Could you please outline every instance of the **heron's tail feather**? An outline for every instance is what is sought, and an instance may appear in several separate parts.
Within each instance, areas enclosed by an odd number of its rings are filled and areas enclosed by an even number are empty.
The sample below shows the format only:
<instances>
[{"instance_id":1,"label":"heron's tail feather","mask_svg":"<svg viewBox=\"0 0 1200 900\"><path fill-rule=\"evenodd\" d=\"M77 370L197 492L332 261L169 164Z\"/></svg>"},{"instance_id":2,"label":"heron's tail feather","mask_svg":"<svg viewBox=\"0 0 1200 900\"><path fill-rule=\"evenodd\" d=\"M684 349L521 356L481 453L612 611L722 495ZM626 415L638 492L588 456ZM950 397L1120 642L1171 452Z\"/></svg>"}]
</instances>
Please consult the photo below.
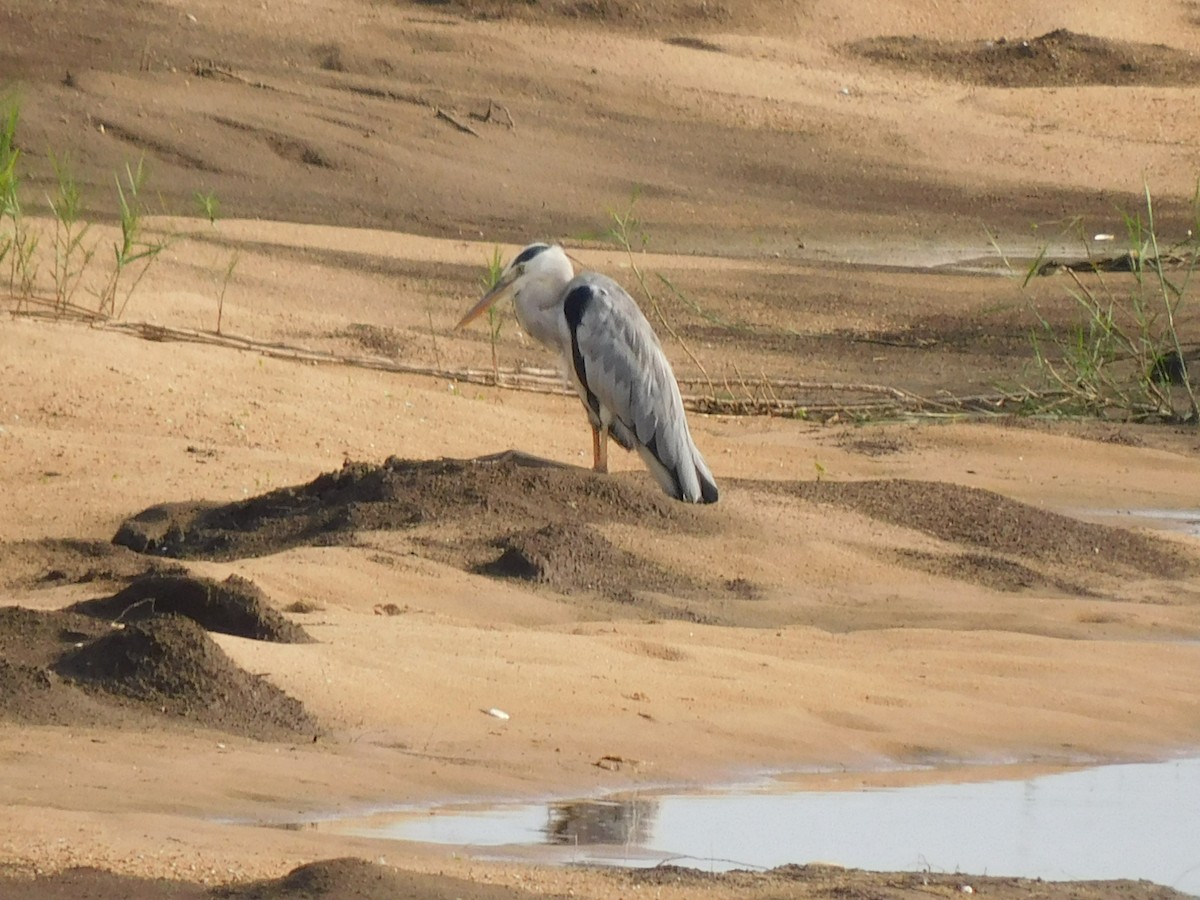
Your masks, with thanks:
<instances>
[{"instance_id":1,"label":"heron's tail feather","mask_svg":"<svg viewBox=\"0 0 1200 900\"><path fill-rule=\"evenodd\" d=\"M692 443L675 466L669 468L660 457L655 442L651 441L650 446L639 444L637 450L649 470L664 492L675 499L695 503L716 503L719 498L719 491L712 475L698 449Z\"/></svg>"},{"instance_id":2,"label":"heron's tail feather","mask_svg":"<svg viewBox=\"0 0 1200 900\"><path fill-rule=\"evenodd\" d=\"M700 490L700 497L698 501L706 504L719 502L719 492L716 482L700 454L696 451L695 456L696 472Z\"/></svg>"}]
</instances>

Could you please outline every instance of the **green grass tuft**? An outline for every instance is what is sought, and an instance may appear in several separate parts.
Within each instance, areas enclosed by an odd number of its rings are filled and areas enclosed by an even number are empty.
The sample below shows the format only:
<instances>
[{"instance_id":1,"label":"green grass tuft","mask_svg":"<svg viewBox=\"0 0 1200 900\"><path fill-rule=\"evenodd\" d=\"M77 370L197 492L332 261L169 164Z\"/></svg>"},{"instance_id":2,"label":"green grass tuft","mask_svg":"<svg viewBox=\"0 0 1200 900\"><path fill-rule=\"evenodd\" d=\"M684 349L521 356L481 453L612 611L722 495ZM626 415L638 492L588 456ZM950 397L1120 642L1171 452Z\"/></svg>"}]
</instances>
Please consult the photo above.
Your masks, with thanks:
<instances>
[{"instance_id":1,"label":"green grass tuft","mask_svg":"<svg viewBox=\"0 0 1200 900\"><path fill-rule=\"evenodd\" d=\"M1200 411L1189 363L1195 364L1200 354L1183 340L1180 327L1186 322L1194 328L1199 314L1190 290L1200 257L1200 188L1193 200L1192 223L1183 239L1166 244L1156 226L1152 194L1146 187L1143 210L1123 216L1129 249L1124 257L1095 257L1084 235L1080 237L1088 251L1086 264L1049 267L1043 251L1025 274L1025 285L1038 274L1063 267L1072 284L1067 289L1078 315L1066 328L1056 327L1035 310L1037 322L1031 336L1037 368L1049 391L1033 393L1029 411L1149 421L1200 423Z\"/></svg>"}]
</instances>

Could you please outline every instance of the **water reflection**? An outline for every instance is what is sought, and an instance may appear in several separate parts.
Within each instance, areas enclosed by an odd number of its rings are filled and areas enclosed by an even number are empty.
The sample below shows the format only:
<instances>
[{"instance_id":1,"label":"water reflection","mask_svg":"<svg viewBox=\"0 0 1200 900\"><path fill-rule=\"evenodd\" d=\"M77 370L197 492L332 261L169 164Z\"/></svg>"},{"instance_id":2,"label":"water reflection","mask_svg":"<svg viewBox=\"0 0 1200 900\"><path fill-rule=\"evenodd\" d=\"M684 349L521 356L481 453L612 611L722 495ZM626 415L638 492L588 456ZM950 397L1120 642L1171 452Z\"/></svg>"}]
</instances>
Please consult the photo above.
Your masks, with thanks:
<instances>
[{"instance_id":1,"label":"water reflection","mask_svg":"<svg viewBox=\"0 0 1200 900\"><path fill-rule=\"evenodd\" d=\"M321 829L376 837L456 845L472 852L552 862L581 862L647 865L666 860L707 869L773 867L789 863L823 862L883 871L932 869L937 871L998 874L1055 880L1145 878L1200 896L1200 762L1200 758L1152 764L1113 765L1013 781L925 784L921 786L833 791L746 790L715 793L623 797L466 810L433 809L321 824Z\"/></svg>"},{"instance_id":2,"label":"water reflection","mask_svg":"<svg viewBox=\"0 0 1200 900\"><path fill-rule=\"evenodd\" d=\"M658 805L656 801L645 799L581 801L550 804L548 812L548 821L545 830L548 843L564 845L617 845L640 844L647 842L651 837Z\"/></svg>"}]
</instances>

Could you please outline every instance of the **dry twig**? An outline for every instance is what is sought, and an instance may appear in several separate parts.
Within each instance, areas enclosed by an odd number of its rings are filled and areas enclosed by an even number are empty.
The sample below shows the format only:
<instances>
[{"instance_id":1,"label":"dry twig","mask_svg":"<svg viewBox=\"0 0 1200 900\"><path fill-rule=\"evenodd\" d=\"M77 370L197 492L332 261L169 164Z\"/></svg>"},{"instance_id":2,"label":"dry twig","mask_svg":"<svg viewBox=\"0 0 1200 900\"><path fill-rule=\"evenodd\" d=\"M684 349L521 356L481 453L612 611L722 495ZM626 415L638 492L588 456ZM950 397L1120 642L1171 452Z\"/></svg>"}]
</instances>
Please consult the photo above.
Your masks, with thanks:
<instances>
[{"instance_id":1,"label":"dry twig","mask_svg":"<svg viewBox=\"0 0 1200 900\"><path fill-rule=\"evenodd\" d=\"M439 107L435 107L435 116L448 122L459 130L477 137L482 137L474 128L458 119L449 113Z\"/></svg>"},{"instance_id":2,"label":"dry twig","mask_svg":"<svg viewBox=\"0 0 1200 900\"><path fill-rule=\"evenodd\" d=\"M478 121L485 123L489 123L495 121L500 122L499 117L494 115L494 110L499 110L503 112L507 120L506 123L509 129L515 131L516 127L515 122L508 108L489 99L489 104L486 113L481 114L477 113L469 113L470 117Z\"/></svg>"}]
</instances>

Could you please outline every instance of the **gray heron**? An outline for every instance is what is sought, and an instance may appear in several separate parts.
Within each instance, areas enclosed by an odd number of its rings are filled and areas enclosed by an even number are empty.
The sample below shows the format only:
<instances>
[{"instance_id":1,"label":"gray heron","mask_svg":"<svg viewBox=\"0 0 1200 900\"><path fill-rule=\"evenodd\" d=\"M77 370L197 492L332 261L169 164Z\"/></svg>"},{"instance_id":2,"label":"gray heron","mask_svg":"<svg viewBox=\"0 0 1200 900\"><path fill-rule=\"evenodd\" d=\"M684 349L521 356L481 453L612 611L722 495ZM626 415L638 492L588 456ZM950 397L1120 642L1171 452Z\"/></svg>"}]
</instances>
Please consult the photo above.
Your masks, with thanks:
<instances>
[{"instance_id":1,"label":"gray heron","mask_svg":"<svg viewBox=\"0 0 1200 900\"><path fill-rule=\"evenodd\" d=\"M678 385L657 336L632 297L610 277L590 271L575 275L571 261L561 246L535 242L521 250L505 268L498 281L455 326L461 329L506 296L511 295L519 323L528 334L560 355L565 372L584 405L593 431L594 470L607 472L607 440L610 436L626 450L636 450L664 492L678 500L711 504L719 499L717 484L691 436Z\"/></svg>"}]
</instances>

